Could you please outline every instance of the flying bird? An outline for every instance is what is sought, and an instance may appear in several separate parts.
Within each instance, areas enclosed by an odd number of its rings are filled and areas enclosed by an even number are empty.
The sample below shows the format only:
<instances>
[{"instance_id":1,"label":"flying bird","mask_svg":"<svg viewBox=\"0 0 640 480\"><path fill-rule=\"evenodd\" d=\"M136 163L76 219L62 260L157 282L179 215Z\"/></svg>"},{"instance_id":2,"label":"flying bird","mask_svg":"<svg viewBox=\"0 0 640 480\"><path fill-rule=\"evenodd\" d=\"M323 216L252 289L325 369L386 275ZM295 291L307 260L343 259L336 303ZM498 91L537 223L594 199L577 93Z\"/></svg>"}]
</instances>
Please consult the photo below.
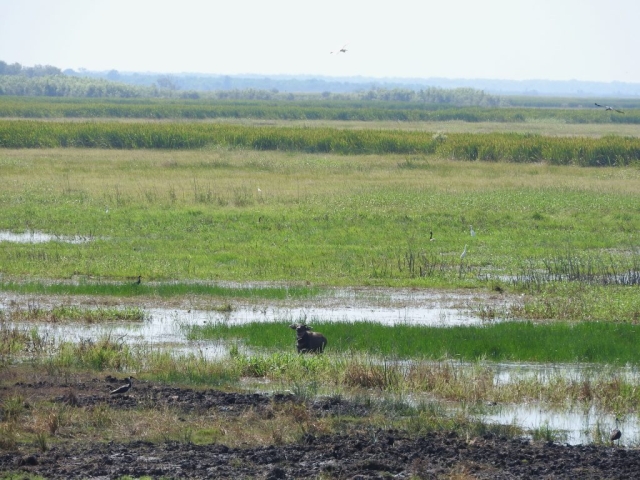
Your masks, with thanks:
<instances>
[{"instance_id":1,"label":"flying bird","mask_svg":"<svg viewBox=\"0 0 640 480\"><path fill-rule=\"evenodd\" d=\"M111 396L112 395L122 394L128 392L132 386L132 381L133 377L128 377L130 378L126 379L128 383L117 388L110 392Z\"/></svg>"},{"instance_id":2,"label":"flying bird","mask_svg":"<svg viewBox=\"0 0 640 480\"><path fill-rule=\"evenodd\" d=\"M605 111L613 111L624 114L624 111L616 109L610 106L606 105L604 106L594 102L595 106L605 108Z\"/></svg>"},{"instance_id":3,"label":"flying bird","mask_svg":"<svg viewBox=\"0 0 640 480\"><path fill-rule=\"evenodd\" d=\"M347 49L346 48L348 44L344 44L341 48L336 51L331 51L330 54L334 54L335 53L337 55L341 53L346 53L347 51Z\"/></svg>"}]
</instances>

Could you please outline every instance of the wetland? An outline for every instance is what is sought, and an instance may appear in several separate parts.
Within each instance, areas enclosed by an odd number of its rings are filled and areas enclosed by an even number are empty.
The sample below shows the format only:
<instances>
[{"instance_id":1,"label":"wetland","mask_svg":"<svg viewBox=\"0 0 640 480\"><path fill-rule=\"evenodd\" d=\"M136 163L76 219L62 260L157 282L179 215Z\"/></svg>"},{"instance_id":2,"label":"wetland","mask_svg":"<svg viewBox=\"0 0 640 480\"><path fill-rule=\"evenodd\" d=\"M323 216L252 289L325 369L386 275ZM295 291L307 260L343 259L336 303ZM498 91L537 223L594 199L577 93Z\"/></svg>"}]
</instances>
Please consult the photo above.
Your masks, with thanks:
<instances>
[{"instance_id":1,"label":"wetland","mask_svg":"<svg viewBox=\"0 0 640 480\"><path fill-rule=\"evenodd\" d=\"M95 134L96 145L0 149L0 469L17 478L84 478L89 477L218 478L628 478L640 469L639 369L640 173L635 152L636 126L591 122L594 113L584 114L585 123L565 124L536 110L536 122L440 122L437 134L421 123L369 122L276 123L247 144L233 142L232 135L250 139L257 120L221 121L214 131L227 139L212 143L207 125L187 121L137 122L133 130L123 121L108 126L113 141L133 135L151 141L151 147L101 144L107 120L73 127L85 121L0 121L0 137L20 141L17 132L31 131L45 138ZM323 355L297 355L290 323L307 323L329 339ZM291 131L322 147L320 152L281 146ZM133 375L132 389L122 396L109 394ZM609 441L614 427L624 432L618 442ZM185 145L192 134L205 143ZM398 129L407 135L380 135ZM429 147L410 147L414 139Z\"/></svg>"}]
</instances>

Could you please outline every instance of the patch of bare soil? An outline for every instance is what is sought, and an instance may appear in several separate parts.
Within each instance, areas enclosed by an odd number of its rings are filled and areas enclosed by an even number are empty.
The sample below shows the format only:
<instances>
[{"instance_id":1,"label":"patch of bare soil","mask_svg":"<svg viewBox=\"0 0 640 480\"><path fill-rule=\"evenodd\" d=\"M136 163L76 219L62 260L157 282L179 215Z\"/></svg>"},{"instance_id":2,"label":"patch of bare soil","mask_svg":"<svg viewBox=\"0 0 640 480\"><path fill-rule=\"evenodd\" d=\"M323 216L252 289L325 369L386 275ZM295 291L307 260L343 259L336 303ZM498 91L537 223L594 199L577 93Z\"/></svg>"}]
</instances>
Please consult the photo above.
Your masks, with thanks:
<instances>
[{"instance_id":1,"label":"patch of bare soil","mask_svg":"<svg viewBox=\"0 0 640 480\"><path fill-rule=\"evenodd\" d=\"M510 479L539 478L562 479L638 478L640 471L640 450L598 446L571 446L491 436L470 439L461 438L451 431L418 436L395 430L379 430L316 436L308 434L295 444L232 448L222 444L202 445L175 442L71 443L56 445L44 452L22 447L17 451L0 451L0 471L27 472L50 478L115 478L126 475L137 477L148 475L154 478L254 478L277 479L308 478L370 479L377 478L415 478ZM211 389L202 391L137 381L132 395L108 396L109 389L123 383L111 377L74 383L72 387L55 383L41 382L30 384L20 383L0 390L0 398L8 393L84 406L108 403L113 408L129 409L144 406L170 407L186 411L205 411L234 415L249 409L268 408L272 403L294 401L291 395L227 393ZM306 407L318 415L342 415L363 416L368 414L367 407L338 398L306 402Z\"/></svg>"}]
</instances>

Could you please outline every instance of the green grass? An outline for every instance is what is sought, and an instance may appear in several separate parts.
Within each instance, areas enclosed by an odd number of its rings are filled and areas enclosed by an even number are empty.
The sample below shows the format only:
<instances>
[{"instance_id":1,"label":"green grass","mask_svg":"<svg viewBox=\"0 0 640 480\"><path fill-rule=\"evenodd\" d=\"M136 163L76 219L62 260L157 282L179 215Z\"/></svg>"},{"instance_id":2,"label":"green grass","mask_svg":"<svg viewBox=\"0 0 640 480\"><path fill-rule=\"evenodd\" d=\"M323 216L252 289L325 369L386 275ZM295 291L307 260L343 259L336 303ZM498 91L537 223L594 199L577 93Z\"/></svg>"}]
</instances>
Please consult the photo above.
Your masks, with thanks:
<instances>
[{"instance_id":1,"label":"green grass","mask_svg":"<svg viewBox=\"0 0 640 480\"><path fill-rule=\"evenodd\" d=\"M637 163L640 159L640 138L609 136L599 138L573 137L547 137L533 134L505 133L472 134L454 133L443 135L418 131L379 129L355 130L351 129L255 126L191 123L49 122L14 120L0 120L0 148L54 148L65 147L131 149L165 149L176 150L218 147L251 149L261 151L281 151L315 153L333 153L346 155L367 154L410 154L435 155L456 160L527 163L545 161L558 165L603 166L622 166Z\"/></svg>"},{"instance_id":2,"label":"green grass","mask_svg":"<svg viewBox=\"0 0 640 480\"><path fill-rule=\"evenodd\" d=\"M538 324L527 322L507 322L482 326L453 327L449 328L402 325L387 326L365 321L350 323L317 321L313 323L314 330L323 333L328 339L328 352L362 352L367 354L405 358L456 358L472 361L482 358L493 361L546 362L578 362L621 364L640 364L640 353L637 348L640 337L640 329L637 325L590 322L571 324L563 322ZM215 324L186 327L188 338L233 341L241 342L250 347L280 350L292 350L295 343L295 336L285 323L254 323L242 325Z\"/></svg>"},{"instance_id":3,"label":"green grass","mask_svg":"<svg viewBox=\"0 0 640 480\"><path fill-rule=\"evenodd\" d=\"M61 295L102 295L124 297L146 296L171 297L190 295L202 295L226 298L247 298L277 300L313 297L321 292L320 288L303 286L261 287L229 287L213 284L172 282L168 283L138 284L132 281L125 283L101 283L88 281L81 284L41 282L0 282L0 290L26 294ZM49 315L66 319L72 319L84 315L87 319L92 315L90 310L77 311L73 307L65 310L52 310ZM116 312L98 310L93 315L109 318L118 316ZM48 312L42 312L45 316Z\"/></svg>"},{"instance_id":4,"label":"green grass","mask_svg":"<svg viewBox=\"0 0 640 480\"><path fill-rule=\"evenodd\" d=\"M546 99L553 108L499 107L458 107L449 105L418 102L365 101L361 100L304 100L292 101L256 100L218 100L202 99L198 101L169 99L101 99L37 98L0 96L0 117L43 118L101 118L197 120L226 118L235 119L242 118L278 120L374 121L462 121L475 123L482 122L533 122L542 120L578 124L592 123L603 124L640 124L640 114L637 100L621 99L615 103L625 108L626 114L609 113L595 107L590 99ZM527 101L532 102L530 97L524 101L504 98L504 102L513 101L523 104ZM567 105L572 108L556 108Z\"/></svg>"},{"instance_id":5,"label":"green grass","mask_svg":"<svg viewBox=\"0 0 640 480\"><path fill-rule=\"evenodd\" d=\"M143 309L136 307L113 308L107 307L87 308L83 308L73 305L64 305L48 308L29 305L27 309L13 308L8 310L4 313L9 321L37 321L54 323L61 322L78 322L91 323L114 322L140 322L145 320L147 316ZM3 318L3 311L0 309L0 318Z\"/></svg>"},{"instance_id":6,"label":"green grass","mask_svg":"<svg viewBox=\"0 0 640 480\"><path fill-rule=\"evenodd\" d=\"M176 152L55 149L51 150L0 150L2 185L0 192L0 229L14 232L39 231L60 236L80 236L89 240L80 244L61 241L34 244L3 242L0 252L1 289L25 293L170 296L196 294L225 297L288 298L318 295L317 285L372 285L429 288L483 288L536 293L539 279L554 283L579 283L598 290L599 296L582 295L590 309L598 298L608 298L599 288L616 273L638 271L637 233L640 229L640 174L637 168L590 168L474 162L456 162L419 156L340 156L225 150ZM632 300L621 314L620 320L632 320L639 310ZM256 283L256 287L227 287L221 281ZM259 282L280 282L291 287L263 285ZM466 243L469 251L462 263L459 257ZM144 278L140 286L131 285L139 274ZM469 224L473 224L477 237L469 236ZM428 242L429 231L433 231L436 242ZM629 297L621 290L617 290L620 299Z\"/></svg>"}]
</instances>

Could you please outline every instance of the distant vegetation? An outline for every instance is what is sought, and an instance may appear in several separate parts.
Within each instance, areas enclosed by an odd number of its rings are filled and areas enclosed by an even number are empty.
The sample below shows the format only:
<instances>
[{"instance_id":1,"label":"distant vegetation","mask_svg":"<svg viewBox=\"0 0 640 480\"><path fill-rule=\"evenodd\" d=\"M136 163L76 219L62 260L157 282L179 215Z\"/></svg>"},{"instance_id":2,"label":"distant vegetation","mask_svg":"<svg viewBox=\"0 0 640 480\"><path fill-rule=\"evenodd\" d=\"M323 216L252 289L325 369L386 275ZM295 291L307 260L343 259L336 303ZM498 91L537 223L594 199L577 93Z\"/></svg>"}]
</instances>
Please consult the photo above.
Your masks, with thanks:
<instances>
[{"instance_id":1,"label":"distant vegetation","mask_svg":"<svg viewBox=\"0 0 640 480\"><path fill-rule=\"evenodd\" d=\"M593 102L583 97L543 97L528 88L522 90L532 94L510 95L519 89L510 90L505 81L495 80L480 81L436 79L399 80L387 79L382 80L317 78L276 76L272 78L253 75L243 77L235 76L188 74L175 75L109 72L63 71L53 65L26 67L16 63L10 65L0 60L0 96L72 97L77 98L159 98L182 99L291 101L310 100L316 102L329 100L338 101L362 102L369 107L371 102L386 103L390 102L414 106L434 105L456 107L539 107L572 108L593 107ZM572 86L564 85L561 91L574 92L583 83L588 91L608 91L602 95L611 98L610 88L616 88L620 96L634 98L615 101L618 108L637 108L640 102L637 98L640 88L633 84L597 84L587 82L564 82ZM492 82L500 86L499 90L509 94L499 95L489 93L483 88ZM537 81L545 85L553 82Z\"/></svg>"},{"instance_id":2,"label":"distant vegetation","mask_svg":"<svg viewBox=\"0 0 640 480\"><path fill-rule=\"evenodd\" d=\"M465 97L465 92L449 92L450 96L441 103L368 100L339 100L325 99L301 100L217 99L103 98L59 98L42 96L32 97L0 96L0 117L21 118L111 118L196 120L219 119L291 120L436 122L454 120L468 122L533 122L544 121L577 124L595 123L640 124L640 101L627 100L622 108L628 109L624 114L612 113L595 107L591 102L578 108L484 107L471 106L457 107L455 103L472 103L473 96ZM45 90L47 79L43 77L32 81L44 83L40 86ZM99 87L95 85L79 85L83 89ZM519 98L514 98L514 102L525 102ZM109 85L100 86L107 89Z\"/></svg>"},{"instance_id":3,"label":"distant vegetation","mask_svg":"<svg viewBox=\"0 0 640 480\"><path fill-rule=\"evenodd\" d=\"M457 133L445 134L397 130L353 130L349 129L260 126L206 123L92 122L49 122L14 120L0 120L0 148L53 148L62 147L140 149L198 149L211 146L267 151L271 150L312 153L363 154L425 154L460 160L505 161L525 163L545 160L557 165L604 166L623 166L638 162L640 158L640 138L609 136L600 138L582 137L548 137L537 135L509 133L473 134Z\"/></svg>"}]
</instances>

